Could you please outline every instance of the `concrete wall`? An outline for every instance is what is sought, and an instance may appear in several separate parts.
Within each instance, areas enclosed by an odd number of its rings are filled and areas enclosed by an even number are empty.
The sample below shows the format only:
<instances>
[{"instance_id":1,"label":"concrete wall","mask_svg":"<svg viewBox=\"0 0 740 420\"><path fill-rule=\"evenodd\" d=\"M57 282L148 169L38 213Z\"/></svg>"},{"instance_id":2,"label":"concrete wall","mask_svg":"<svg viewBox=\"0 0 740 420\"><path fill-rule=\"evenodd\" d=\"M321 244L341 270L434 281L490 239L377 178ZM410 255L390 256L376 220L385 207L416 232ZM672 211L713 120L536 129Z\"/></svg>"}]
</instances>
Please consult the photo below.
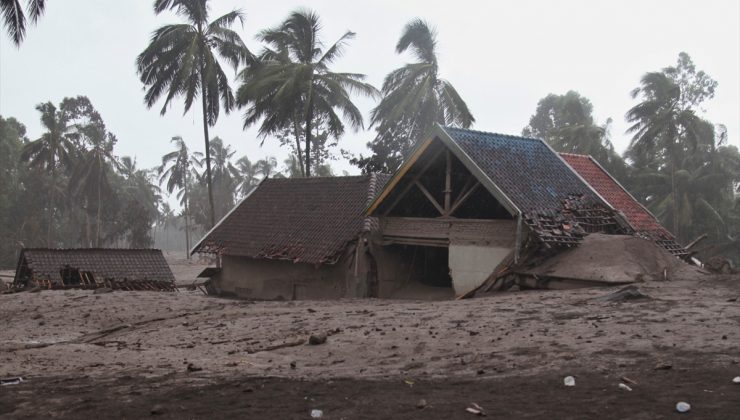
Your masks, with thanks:
<instances>
[{"instance_id":1,"label":"concrete wall","mask_svg":"<svg viewBox=\"0 0 740 420\"><path fill-rule=\"evenodd\" d=\"M513 252L513 248L473 245L468 245L450 244L449 249L449 266L451 271L453 286L456 295L462 295L474 289L480 285L493 273L496 268L507 256Z\"/></svg>"},{"instance_id":2,"label":"concrete wall","mask_svg":"<svg viewBox=\"0 0 740 420\"><path fill-rule=\"evenodd\" d=\"M324 265L317 267L313 265L302 263L293 263L289 261L256 259L224 255L222 259L222 271L212 279L213 287L219 294L256 299L336 299L345 297L347 291L346 276L348 271L346 259L342 259L334 265Z\"/></svg>"}]
</instances>

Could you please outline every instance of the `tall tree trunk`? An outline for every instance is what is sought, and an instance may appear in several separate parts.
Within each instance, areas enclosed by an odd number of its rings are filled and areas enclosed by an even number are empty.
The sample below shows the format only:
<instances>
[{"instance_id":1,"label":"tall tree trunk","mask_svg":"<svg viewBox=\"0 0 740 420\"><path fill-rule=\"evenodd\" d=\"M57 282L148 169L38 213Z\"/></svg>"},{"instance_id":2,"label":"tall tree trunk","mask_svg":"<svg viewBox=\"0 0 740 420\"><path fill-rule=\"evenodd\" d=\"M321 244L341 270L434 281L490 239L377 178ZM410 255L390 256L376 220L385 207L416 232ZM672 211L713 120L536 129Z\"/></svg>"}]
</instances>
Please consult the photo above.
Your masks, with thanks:
<instances>
[{"instance_id":1,"label":"tall tree trunk","mask_svg":"<svg viewBox=\"0 0 740 420\"><path fill-rule=\"evenodd\" d=\"M294 112L294 118L293 122L294 134L296 142L296 153L298 158L301 176L305 178L305 170L303 162L303 157L301 149L300 140L300 130L298 120L298 115Z\"/></svg>"},{"instance_id":2,"label":"tall tree trunk","mask_svg":"<svg viewBox=\"0 0 740 420\"><path fill-rule=\"evenodd\" d=\"M210 224L209 229L215 226L215 210L212 186L211 164L210 153L210 145L208 129L207 112L207 100L205 92L205 68L202 58L200 66L201 70L201 93L202 99L203 121L205 145L206 166L207 176L207 184L209 200L210 214Z\"/></svg>"},{"instance_id":3,"label":"tall tree trunk","mask_svg":"<svg viewBox=\"0 0 740 420\"><path fill-rule=\"evenodd\" d=\"M312 98L309 97L306 113L305 120L305 175L308 179L311 175L311 158L310 151L312 134L311 129L312 118L313 104Z\"/></svg>"},{"instance_id":4,"label":"tall tree trunk","mask_svg":"<svg viewBox=\"0 0 740 420\"><path fill-rule=\"evenodd\" d=\"M97 184L97 200L98 198L97 207L97 215L96 220L97 218L96 239L96 247L100 247L100 238L102 206L101 187L101 181L103 174L98 177Z\"/></svg>"},{"instance_id":5,"label":"tall tree trunk","mask_svg":"<svg viewBox=\"0 0 740 420\"><path fill-rule=\"evenodd\" d=\"M186 197L185 206L185 215L184 213L185 221L186 244L186 259L189 260L190 258L190 238L189 215L189 206Z\"/></svg>"},{"instance_id":6,"label":"tall tree trunk","mask_svg":"<svg viewBox=\"0 0 740 420\"><path fill-rule=\"evenodd\" d=\"M52 227L53 223L54 201L54 196L56 180L56 173L55 162L52 162L51 169L51 187L49 192L48 215L47 243L47 247L52 248Z\"/></svg>"}]
</instances>

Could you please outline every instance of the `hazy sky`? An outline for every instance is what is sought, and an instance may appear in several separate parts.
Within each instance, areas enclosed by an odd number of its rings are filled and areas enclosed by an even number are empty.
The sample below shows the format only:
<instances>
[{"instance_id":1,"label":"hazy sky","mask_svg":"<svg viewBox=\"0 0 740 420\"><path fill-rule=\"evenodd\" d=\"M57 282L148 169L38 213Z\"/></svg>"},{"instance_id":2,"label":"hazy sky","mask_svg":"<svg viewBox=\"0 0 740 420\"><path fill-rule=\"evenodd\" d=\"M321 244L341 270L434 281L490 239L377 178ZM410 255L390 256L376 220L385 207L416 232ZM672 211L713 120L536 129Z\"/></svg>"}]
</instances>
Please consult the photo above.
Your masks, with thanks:
<instances>
[{"instance_id":1,"label":"hazy sky","mask_svg":"<svg viewBox=\"0 0 740 420\"><path fill-rule=\"evenodd\" d=\"M358 33L344 57L334 65L334 70L364 73L377 88L387 73L412 59L395 54L394 47L405 23L416 16L427 20L437 28L441 76L453 82L477 119L474 129L519 135L542 96L576 90L593 102L597 123L613 117L612 139L621 153L628 143L624 114L634 103L629 94L644 73L675 64L678 52L687 51L697 65L720 82L716 97L706 105L706 118L727 125L731 143L740 144L740 1L466 1L446 2L425 0L405 1L251 1L213 0L212 17L240 7L247 15L241 34L253 53L261 48L253 37L259 30L278 24L293 9L308 6L320 14L324 26L321 36L329 44L348 29ZM170 148L169 138L181 134L194 149L203 150L200 105L184 116L178 100L164 117L159 115L160 105L148 110L143 103L143 87L135 73L135 57L145 48L152 30L164 24L178 22L173 14L154 16L151 0L48 0L46 13L35 27L31 27L20 50L11 45L4 30L0 37L0 115L15 117L27 126L30 139L38 138L42 131L35 105L49 100L57 104L66 96L87 95L118 139L117 154L135 156L142 167L153 167ZM281 162L288 154L269 138L261 149L254 128L243 132L241 110L221 117L211 132L254 160L274 154ZM360 153L373 136L372 131L348 132L340 141L341 147ZM359 98L356 102L367 116L374 102ZM341 159L332 165L337 169L359 172Z\"/></svg>"}]
</instances>

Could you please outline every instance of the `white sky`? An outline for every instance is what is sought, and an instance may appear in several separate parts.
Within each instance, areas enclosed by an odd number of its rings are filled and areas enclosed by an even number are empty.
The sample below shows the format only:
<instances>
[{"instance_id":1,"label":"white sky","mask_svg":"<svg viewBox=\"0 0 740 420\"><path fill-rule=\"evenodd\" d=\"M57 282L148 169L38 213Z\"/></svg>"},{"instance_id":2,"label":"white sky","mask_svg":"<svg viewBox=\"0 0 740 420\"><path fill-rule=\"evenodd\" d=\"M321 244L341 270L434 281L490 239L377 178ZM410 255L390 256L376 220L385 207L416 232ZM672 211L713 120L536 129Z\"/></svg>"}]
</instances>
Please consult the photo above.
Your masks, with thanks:
<instances>
[{"instance_id":1,"label":"white sky","mask_svg":"<svg viewBox=\"0 0 740 420\"><path fill-rule=\"evenodd\" d=\"M239 7L248 15L241 35L253 52L260 50L254 36L259 30L278 24L291 10L308 5L321 16L324 27L321 35L328 45L348 29L358 33L344 57L334 65L334 70L366 73L369 81L379 88L386 73L412 59L393 52L403 27L411 18L422 17L437 27L441 76L451 81L468 104L477 120L474 129L519 135L542 96L576 90L592 101L598 123L613 117L612 136L620 153L628 144L624 114L635 102L628 96L643 74L674 64L680 51L688 52L696 64L719 82L717 96L706 105L708 120L727 125L731 144L740 144L740 5L739 1L475 1L387 0L365 1L320 0L308 2L263 0L259 1L212 0L212 18ZM29 29L26 40L19 49L11 45L5 32L0 35L0 115L15 117L27 126L30 139L38 138L42 131L35 105L50 100L57 104L66 96L87 95L102 115L108 127L118 137L117 154L136 156L140 167L153 167L170 148L169 138L181 134L196 151L204 149L199 105L183 116L179 100L163 118L159 114L160 105L148 110L143 103L144 90L135 72L135 57L144 49L154 28L179 20L173 14L154 16L151 0L50 0L38 25ZM254 161L270 154L282 161L288 154L269 138L261 149L254 128L243 132L241 110L221 117L211 132ZM340 147L356 152L365 151L365 143L373 137L373 131L349 132L340 141ZM374 102L357 98L357 104L367 117ZM359 172L342 160L332 164L339 171Z\"/></svg>"}]
</instances>

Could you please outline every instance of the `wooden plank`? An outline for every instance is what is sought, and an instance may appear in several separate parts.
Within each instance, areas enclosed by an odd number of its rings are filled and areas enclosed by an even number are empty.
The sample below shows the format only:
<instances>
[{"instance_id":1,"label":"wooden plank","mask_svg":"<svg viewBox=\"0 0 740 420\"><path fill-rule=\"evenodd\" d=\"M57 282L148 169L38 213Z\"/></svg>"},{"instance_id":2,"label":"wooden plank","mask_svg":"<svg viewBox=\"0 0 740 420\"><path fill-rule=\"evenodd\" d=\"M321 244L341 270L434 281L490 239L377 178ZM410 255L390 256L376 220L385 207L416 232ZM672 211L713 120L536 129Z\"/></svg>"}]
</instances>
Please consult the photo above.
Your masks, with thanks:
<instances>
[{"instance_id":1,"label":"wooden plank","mask_svg":"<svg viewBox=\"0 0 740 420\"><path fill-rule=\"evenodd\" d=\"M479 182L475 182L462 196L458 198L458 199L455 203L450 210L449 214L452 215L471 195L477 188L477 187L481 185Z\"/></svg>"},{"instance_id":2,"label":"wooden plank","mask_svg":"<svg viewBox=\"0 0 740 420\"><path fill-rule=\"evenodd\" d=\"M429 169L440 154L446 149L441 148L435 152L419 173L414 176L411 181L399 194L390 205L383 213L385 215L389 214L390 211L397 205L410 189L414 186L414 182L419 180L422 175Z\"/></svg>"},{"instance_id":3,"label":"wooden plank","mask_svg":"<svg viewBox=\"0 0 740 420\"><path fill-rule=\"evenodd\" d=\"M451 194L452 190L451 185L451 173L452 169L451 158L451 154L448 149L446 152L446 164L445 179L444 200L444 215L448 216L452 214L451 207Z\"/></svg>"},{"instance_id":4,"label":"wooden plank","mask_svg":"<svg viewBox=\"0 0 740 420\"><path fill-rule=\"evenodd\" d=\"M417 179L414 183L434 206L439 212L442 215L446 214L445 213L444 209L442 208L436 200L426 188Z\"/></svg>"}]
</instances>

